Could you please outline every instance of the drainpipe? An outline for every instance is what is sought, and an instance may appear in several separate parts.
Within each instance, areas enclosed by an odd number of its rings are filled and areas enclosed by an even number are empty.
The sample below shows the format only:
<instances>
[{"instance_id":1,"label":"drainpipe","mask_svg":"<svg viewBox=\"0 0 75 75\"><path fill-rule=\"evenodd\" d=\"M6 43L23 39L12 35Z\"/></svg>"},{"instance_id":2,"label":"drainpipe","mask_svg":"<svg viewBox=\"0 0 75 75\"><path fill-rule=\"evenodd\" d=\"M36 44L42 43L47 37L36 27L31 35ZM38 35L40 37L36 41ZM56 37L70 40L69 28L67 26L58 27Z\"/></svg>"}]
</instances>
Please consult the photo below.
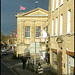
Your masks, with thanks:
<instances>
[{"instance_id":1,"label":"drainpipe","mask_svg":"<svg viewBox=\"0 0 75 75\"><path fill-rule=\"evenodd\" d=\"M36 39L36 35L35 31L36 33L35 29L36 25L35 24L36 21L34 21L34 38L35 46L35 50L34 61L34 73L36 70L36 44L35 37Z\"/></svg>"},{"instance_id":2,"label":"drainpipe","mask_svg":"<svg viewBox=\"0 0 75 75\"><path fill-rule=\"evenodd\" d=\"M21 25L21 30L22 28L21 33L21 44L24 44L24 25L25 21L21 21L24 23Z\"/></svg>"},{"instance_id":3,"label":"drainpipe","mask_svg":"<svg viewBox=\"0 0 75 75\"><path fill-rule=\"evenodd\" d=\"M60 14L59 16L60 9L59 11L60 0L58 0L58 27L57 31L58 29L57 37L57 41L56 39L57 43L57 73L58 75L62 75L62 42L60 38L59 37L59 20L60 22L59 18Z\"/></svg>"}]
</instances>

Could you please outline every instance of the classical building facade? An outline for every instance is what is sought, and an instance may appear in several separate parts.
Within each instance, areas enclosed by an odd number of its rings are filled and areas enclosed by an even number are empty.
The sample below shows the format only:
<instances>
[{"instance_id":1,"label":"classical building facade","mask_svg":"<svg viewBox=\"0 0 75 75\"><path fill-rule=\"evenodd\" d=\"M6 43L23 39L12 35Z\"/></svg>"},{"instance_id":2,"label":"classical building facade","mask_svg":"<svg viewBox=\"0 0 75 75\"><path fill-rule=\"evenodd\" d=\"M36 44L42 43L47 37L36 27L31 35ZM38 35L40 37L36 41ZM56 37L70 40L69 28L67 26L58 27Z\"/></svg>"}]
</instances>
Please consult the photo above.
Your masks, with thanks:
<instances>
[{"instance_id":1,"label":"classical building facade","mask_svg":"<svg viewBox=\"0 0 75 75\"><path fill-rule=\"evenodd\" d=\"M45 10L40 8L35 8L37 9L34 9L28 12L24 13L17 13L16 17L17 19L17 57L18 55L18 54L22 54L25 53L25 49L30 49L30 43L33 42L40 42L40 40L39 36L41 36L41 31L42 33L43 27L47 24L48 20L47 22L48 18L48 11ZM42 46L42 43L40 49L42 50L46 50L46 47L44 43Z\"/></svg>"},{"instance_id":2,"label":"classical building facade","mask_svg":"<svg viewBox=\"0 0 75 75\"><path fill-rule=\"evenodd\" d=\"M74 0L49 0L49 23L50 21L49 27L48 25L50 32L49 30L50 36L50 63L53 70L57 73L59 74L57 75L61 75L63 74L68 75L66 74L71 75L69 74L74 72L74 52L75 54L74 49Z\"/></svg>"}]
</instances>

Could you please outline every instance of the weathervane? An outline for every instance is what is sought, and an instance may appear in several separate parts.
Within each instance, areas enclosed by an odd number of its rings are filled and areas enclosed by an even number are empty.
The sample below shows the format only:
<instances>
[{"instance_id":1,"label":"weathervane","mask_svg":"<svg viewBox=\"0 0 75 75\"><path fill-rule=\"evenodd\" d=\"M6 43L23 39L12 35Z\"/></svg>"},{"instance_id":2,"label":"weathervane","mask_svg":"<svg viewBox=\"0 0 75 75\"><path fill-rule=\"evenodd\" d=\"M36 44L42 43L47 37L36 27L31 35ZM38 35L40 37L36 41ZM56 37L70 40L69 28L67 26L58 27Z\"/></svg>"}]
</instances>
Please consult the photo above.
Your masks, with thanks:
<instances>
[{"instance_id":1,"label":"weathervane","mask_svg":"<svg viewBox=\"0 0 75 75\"><path fill-rule=\"evenodd\" d=\"M36 9L37 7L38 1L35 1L36 5Z\"/></svg>"}]
</instances>

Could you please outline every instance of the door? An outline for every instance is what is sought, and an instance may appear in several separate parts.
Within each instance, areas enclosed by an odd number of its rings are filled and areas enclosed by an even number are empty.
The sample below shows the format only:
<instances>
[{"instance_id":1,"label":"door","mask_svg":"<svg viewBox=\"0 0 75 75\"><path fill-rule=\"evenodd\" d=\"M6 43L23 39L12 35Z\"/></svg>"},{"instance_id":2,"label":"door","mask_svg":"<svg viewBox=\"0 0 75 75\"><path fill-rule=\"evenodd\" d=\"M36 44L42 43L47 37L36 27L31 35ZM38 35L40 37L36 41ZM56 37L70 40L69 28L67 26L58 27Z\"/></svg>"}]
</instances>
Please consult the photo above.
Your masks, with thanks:
<instances>
[{"instance_id":1,"label":"door","mask_svg":"<svg viewBox=\"0 0 75 75\"><path fill-rule=\"evenodd\" d=\"M67 69L68 75L73 75L75 73L73 72L74 66L74 58L68 55L67 56Z\"/></svg>"},{"instance_id":2,"label":"door","mask_svg":"<svg viewBox=\"0 0 75 75\"><path fill-rule=\"evenodd\" d=\"M74 75L74 67L71 66L70 68L70 72L71 74L69 75Z\"/></svg>"}]
</instances>

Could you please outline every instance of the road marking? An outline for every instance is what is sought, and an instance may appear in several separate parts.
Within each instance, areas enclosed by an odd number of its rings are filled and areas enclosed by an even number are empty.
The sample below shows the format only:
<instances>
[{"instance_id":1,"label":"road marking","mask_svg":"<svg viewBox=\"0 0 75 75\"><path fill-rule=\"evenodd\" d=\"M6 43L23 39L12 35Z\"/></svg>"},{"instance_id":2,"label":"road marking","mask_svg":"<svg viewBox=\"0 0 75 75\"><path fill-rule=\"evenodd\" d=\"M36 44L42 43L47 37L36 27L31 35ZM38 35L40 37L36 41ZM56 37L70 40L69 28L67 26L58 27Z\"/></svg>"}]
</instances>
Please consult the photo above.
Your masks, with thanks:
<instances>
[{"instance_id":1,"label":"road marking","mask_svg":"<svg viewBox=\"0 0 75 75\"><path fill-rule=\"evenodd\" d=\"M24 63L19 63L12 66L13 67L23 64Z\"/></svg>"},{"instance_id":2,"label":"road marking","mask_svg":"<svg viewBox=\"0 0 75 75\"><path fill-rule=\"evenodd\" d=\"M2 61L0 62L2 63L6 66L16 75L18 74L12 70L12 66L11 65L7 63L7 64Z\"/></svg>"}]
</instances>

